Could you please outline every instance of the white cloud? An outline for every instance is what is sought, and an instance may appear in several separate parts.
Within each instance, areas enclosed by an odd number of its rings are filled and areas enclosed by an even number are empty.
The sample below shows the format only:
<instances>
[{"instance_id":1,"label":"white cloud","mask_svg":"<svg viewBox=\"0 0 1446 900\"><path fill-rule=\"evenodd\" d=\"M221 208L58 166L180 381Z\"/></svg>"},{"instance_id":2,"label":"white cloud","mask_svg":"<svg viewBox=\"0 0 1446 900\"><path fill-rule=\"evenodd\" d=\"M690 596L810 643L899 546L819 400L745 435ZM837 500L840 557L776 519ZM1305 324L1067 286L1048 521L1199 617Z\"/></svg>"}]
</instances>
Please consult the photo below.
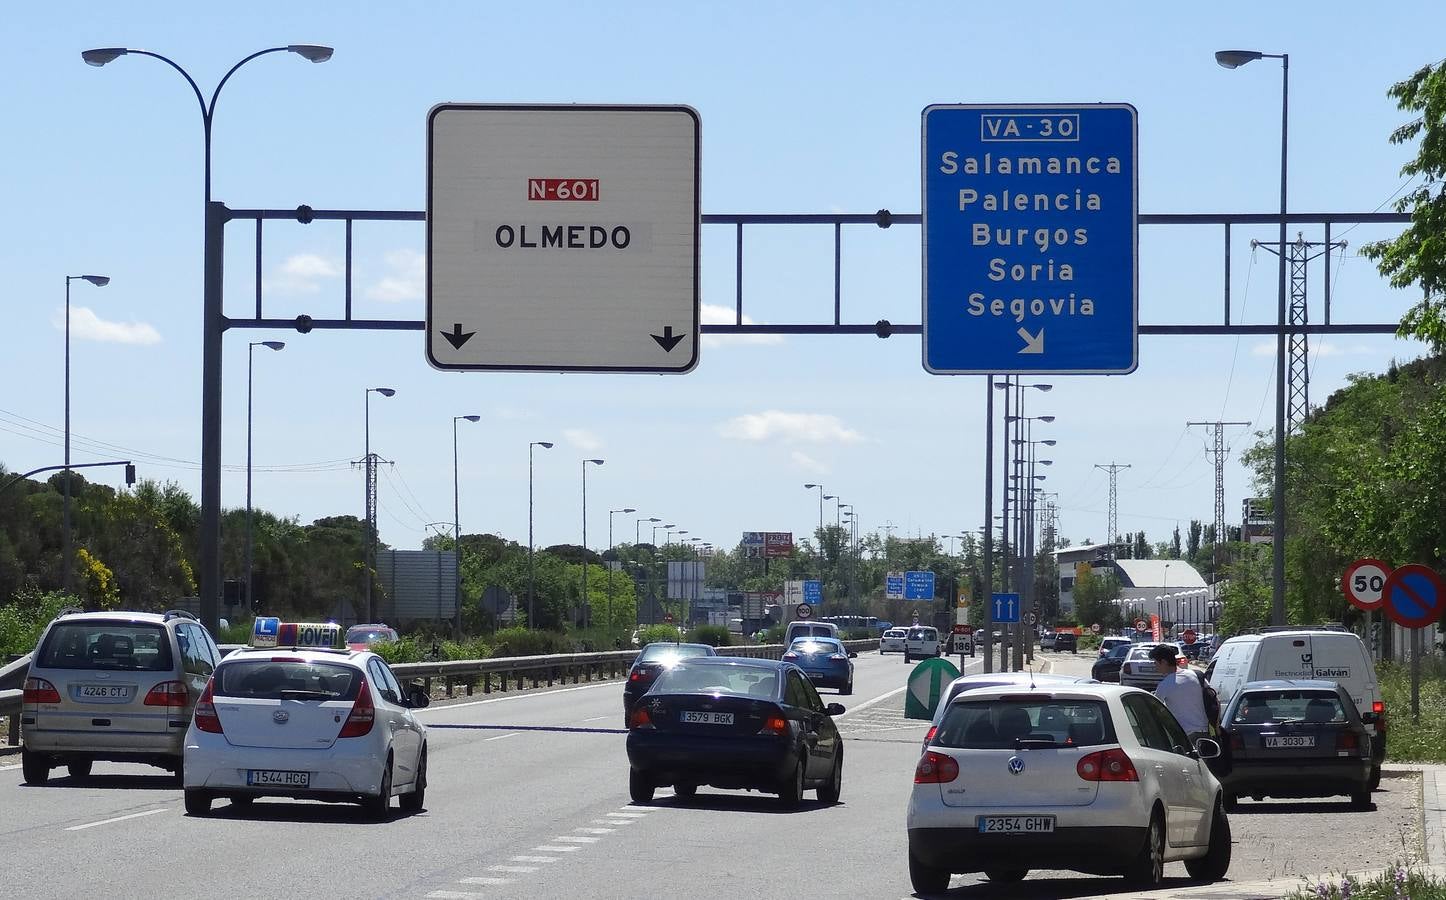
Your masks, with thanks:
<instances>
[{"instance_id":1,"label":"white cloud","mask_svg":"<svg viewBox=\"0 0 1446 900\"><path fill-rule=\"evenodd\" d=\"M385 253L384 261L389 273L368 289L365 295L368 299L386 302L420 301L424 295L425 273L425 254L412 249L401 249Z\"/></svg>"},{"instance_id":2,"label":"white cloud","mask_svg":"<svg viewBox=\"0 0 1446 900\"><path fill-rule=\"evenodd\" d=\"M496 408L495 413L499 419L506 421L514 421L537 418L537 414L534 412L509 406L500 406Z\"/></svg>"},{"instance_id":3,"label":"white cloud","mask_svg":"<svg viewBox=\"0 0 1446 900\"><path fill-rule=\"evenodd\" d=\"M595 434L584 429L569 428L563 430L563 436L573 446L585 451L594 451L602 448L602 442Z\"/></svg>"},{"instance_id":4,"label":"white cloud","mask_svg":"<svg viewBox=\"0 0 1446 900\"><path fill-rule=\"evenodd\" d=\"M317 254L296 254L285 259L268 278L263 279L263 288L267 291L288 294L315 294L321 291L320 280L340 278L343 270L334 262Z\"/></svg>"},{"instance_id":5,"label":"white cloud","mask_svg":"<svg viewBox=\"0 0 1446 900\"><path fill-rule=\"evenodd\" d=\"M142 322L113 322L102 319L90 308L71 306L71 333L77 339L102 342L144 345L161 343L161 336L152 325ZM64 311L58 311L53 320L54 325L61 330L65 328Z\"/></svg>"},{"instance_id":6,"label":"white cloud","mask_svg":"<svg viewBox=\"0 0 1446 900\"><path fill-rule=\"evenodd\" d=\"M794 413L777 410L768 410L736 417L719 426L718 431L725 438L755 442L777 439L789 443L858 443L864 439L860 433L844 426L836 416L826 414Z\"/></svg>"},{"instance_id":7,"label":"white cloud","mask_svg":"<svg viewBox=\"0 0 1446 900\"><path fill-rule=\"evenodd\" d=\"M735 335L703 334L702 339L702 347L717 347L728 344L771 345L783 343L783 336L776 334ZM703 324L734 324L738 319L734 308L704 303L701 307L701 320ZM743 317L743 324L748 325L759 324L746 313Z\"/></svg>"},{"instance_id":8,"label":"white cloud","mask_svg":"<svg viewBox=\"0 0 1446 900\"><path fill-rule=\"evenodd\" d=\"M827 466L810 456L800 451L795 450L791 452L790 457L795 466L800 469L818 475L828 474L830 470Z\"/></svg>"}]
</instances>

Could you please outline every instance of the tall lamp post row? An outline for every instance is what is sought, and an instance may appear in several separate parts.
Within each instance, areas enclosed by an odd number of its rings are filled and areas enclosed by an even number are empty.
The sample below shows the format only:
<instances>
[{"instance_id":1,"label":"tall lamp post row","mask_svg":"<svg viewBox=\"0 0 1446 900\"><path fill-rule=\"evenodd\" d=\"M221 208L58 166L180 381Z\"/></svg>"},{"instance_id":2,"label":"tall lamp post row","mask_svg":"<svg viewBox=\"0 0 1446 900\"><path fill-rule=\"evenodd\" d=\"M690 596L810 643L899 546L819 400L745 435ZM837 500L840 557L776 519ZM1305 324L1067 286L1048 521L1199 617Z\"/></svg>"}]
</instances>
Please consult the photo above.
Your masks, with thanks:
<instances>
[{"instance_id":1,"label":"tall lamp post row","mask_svg":"<svg viewBox=\"0 0 1446 900\"><path fill-rule=\"evenodd\" d=\"M64 450L63 519L64 551L62 561L61 583L63 591L69 591L72 566L73 544L71 518L71 421L70 324L71 320L70 287L72 280L83 280L97 287L105 287L111 279L107 276L93 275L66 276L64 330Z\"/></svg>"}]
</instances>

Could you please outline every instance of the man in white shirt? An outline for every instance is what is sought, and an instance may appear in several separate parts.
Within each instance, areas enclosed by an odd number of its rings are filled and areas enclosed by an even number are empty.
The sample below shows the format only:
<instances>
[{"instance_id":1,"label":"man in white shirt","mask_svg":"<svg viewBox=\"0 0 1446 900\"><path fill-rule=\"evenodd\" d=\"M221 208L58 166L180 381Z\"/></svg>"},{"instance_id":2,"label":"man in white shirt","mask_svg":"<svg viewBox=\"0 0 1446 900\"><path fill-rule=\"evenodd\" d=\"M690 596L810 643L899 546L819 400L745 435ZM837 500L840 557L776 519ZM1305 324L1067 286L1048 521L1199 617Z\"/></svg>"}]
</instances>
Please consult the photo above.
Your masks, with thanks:
<instances>
[{"instance_id":1,"label":"man in white shirt","mask_svg":"<svg viewBox=\"0 0 1446 900\"><path fill-rule=\"evenodd\" d=\"M1162 677L1155 690L1157 696L1173 714L1192 741L1209 735L1209 721L1205 710L1203 694L1199 676L1185 665L1185 659L1173 644L1159 644L1151 651L1150 655Z\"/></svg>"}]
</instances>

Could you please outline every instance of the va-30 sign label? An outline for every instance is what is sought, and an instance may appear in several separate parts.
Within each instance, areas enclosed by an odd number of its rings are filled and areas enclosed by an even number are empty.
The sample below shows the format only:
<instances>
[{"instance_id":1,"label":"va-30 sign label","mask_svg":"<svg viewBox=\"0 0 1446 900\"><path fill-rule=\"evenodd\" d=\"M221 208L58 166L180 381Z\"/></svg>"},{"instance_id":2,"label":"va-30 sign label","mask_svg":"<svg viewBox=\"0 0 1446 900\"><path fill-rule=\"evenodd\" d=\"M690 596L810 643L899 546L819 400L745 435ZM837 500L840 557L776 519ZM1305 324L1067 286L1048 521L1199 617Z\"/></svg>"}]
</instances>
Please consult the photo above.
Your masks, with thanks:
<instances>
[{"instance_id":1,"label":"va-30 sign label","mask_svg":"<svg viewBox=\"0 0 1446 900\"><path fill-rule=\"evenodd\" d=\"M1137 367L1138 249L1137 125L1135 108L1126 104L996 106L935 105L923 112L923 364L934 374L1125 374Z\"/></svg>"},{"instance_id":2,"label":"va-30 sign label","mask_svg":"<svg viewBox=\"0 0 1446 900\"><path fill-rule=\"evenodd\" d=\"M692 108L677 106L537 106L442 104L428 116L427 288L426 353L436 368L558 371L685 372L697 365L699 342L699 118Z\"/></svg>"}]
</instances>

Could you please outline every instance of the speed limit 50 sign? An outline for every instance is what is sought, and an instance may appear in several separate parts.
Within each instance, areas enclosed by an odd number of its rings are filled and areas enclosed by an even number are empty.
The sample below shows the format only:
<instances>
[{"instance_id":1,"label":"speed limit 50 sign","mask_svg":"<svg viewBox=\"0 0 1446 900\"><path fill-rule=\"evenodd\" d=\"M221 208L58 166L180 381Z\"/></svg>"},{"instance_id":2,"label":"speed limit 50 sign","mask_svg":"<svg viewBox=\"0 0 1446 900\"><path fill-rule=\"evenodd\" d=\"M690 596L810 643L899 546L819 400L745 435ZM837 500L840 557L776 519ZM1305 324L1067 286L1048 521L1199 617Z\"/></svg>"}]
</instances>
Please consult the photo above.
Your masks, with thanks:
<instances>
[{"instance_id":1,"label":"speed limit 50 sign","mask_svg":"<svg viewBox=\"0 0 1446 900\"><path fill-rule=\"evenodd\" d=\"M1383 589L1393 569L1388 563L1372 558L1364 558L1354 562L1347 567L1342 579L1342 589L1350 603L1360 609L1371 612L1381 607L1384 599Z\"/></svg>"}]
</instances>

